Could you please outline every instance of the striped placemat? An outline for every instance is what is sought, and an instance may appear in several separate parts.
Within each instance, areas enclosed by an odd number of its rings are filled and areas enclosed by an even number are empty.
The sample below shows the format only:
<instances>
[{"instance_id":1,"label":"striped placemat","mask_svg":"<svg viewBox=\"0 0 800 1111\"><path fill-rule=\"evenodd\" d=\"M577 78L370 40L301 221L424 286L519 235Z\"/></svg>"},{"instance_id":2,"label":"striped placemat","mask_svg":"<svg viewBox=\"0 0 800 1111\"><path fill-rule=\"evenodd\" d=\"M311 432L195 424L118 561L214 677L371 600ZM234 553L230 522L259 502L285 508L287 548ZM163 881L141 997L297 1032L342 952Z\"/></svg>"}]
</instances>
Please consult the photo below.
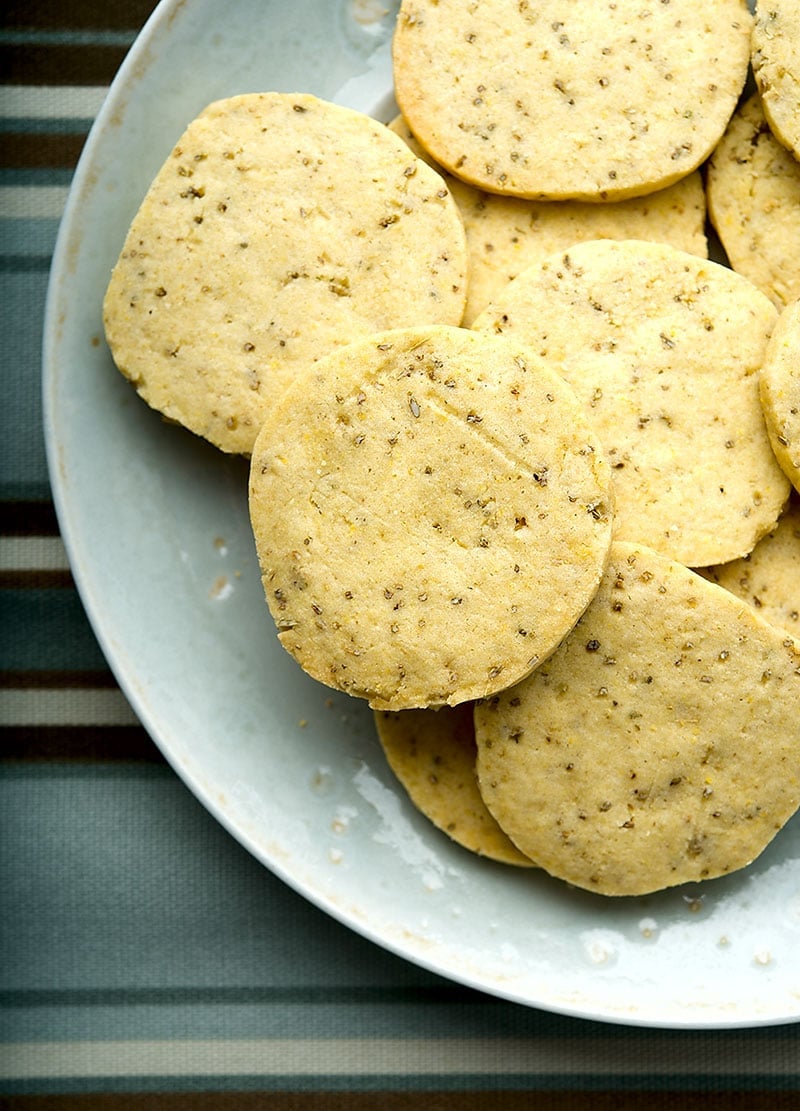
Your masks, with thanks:
<instances>
[{"instance_id":1,"label":"striped placemat","mask_svg":"<svg viewBox=\"0 0 800 1111\"><path fill-rule=\"evenodd\" d=\"M85 617L60 539L47 476L40 399L41 329L50 256L74 166L108 84L153 5L147 0L42 2L5 4L0 33L0 250L3 436L0 440L0 892L0 1105L9 1108L315 1108L550 1109L684 1106L770 1108L797 1106L800 1070L797 1027L692 1032L605 1025L518 1007L451 984L378 948L307 904L247 854L191 797L142 728L113 679Z\"/></svg>"}]
</instances>

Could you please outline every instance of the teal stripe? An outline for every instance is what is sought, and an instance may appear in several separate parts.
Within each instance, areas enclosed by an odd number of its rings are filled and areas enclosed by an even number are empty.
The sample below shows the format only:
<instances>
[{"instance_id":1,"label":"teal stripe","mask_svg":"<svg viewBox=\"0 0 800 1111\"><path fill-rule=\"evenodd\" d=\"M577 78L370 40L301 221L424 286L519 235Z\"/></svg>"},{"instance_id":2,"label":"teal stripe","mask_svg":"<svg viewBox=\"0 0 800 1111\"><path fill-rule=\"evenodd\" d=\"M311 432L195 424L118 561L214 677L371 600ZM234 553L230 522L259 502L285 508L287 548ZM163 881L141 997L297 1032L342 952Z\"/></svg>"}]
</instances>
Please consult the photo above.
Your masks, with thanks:
<instances>
[{"instance_id":1,"label":"teal stripe","mask_svg":"<svg viewBox=\"0 0 800 1111\"><path fill-rule=\"evenodd\" d=\"M0 255L0 274L21 274L49 272L51 265L51 255Z\"/></svg>"},{"instance_id":2,"label":"teal stripe","mask_svg":"<svg viewBox=\"0 0 800 1111\"><path fill-rule=\"evenodd\" d=\"M29 669L74 669L105 667L105 661L91 629L76 591L66 588L42 590L0 590L0 628L4 629L0 643L0 668L6 670Z\"/></svg>"},{"instance_id":3,"label":"teal stripe","mask_svg":"<svg viewBox=\"0 0 800 1111\"><path fill-rule=\"evenodd\" d=\"M70 186L75 171L70 168L42 167L33 168L12 168L0 170L0 187L13 187L60 186Z\"/></svg>"},{"instance_id":4,"label":"teal stripe","mask_svg":"<svg viewBox=\"0 0 800 1111\"><path fill-rule=\"evenodd\" d=\"M112 46L131 47L136 37L136 31L86 30L71 30L67 29L45 30L0 28L0 45L15 46L35 45L40 46Z\"/></svg>"},{"instance_id":5,"label":"teal stripe","mask_svg":"<svg viewBox=\"0 0 800 1111\"><path fill-rule=\"evenodd\" d=\"M44 117L40 118L5 116L0 115L0 134L11 133L40 134L87 134L93 122L92 118L68 117ZM0 90L0 114L5 107Z\"/></svg>"},{"instance_id":6,"label":"teal stripe","mask_svg":"<svg viewBox=\"0 0 800 1111\"><path fill-rule=\"evenodd\" d=\"M4 338L0 354L0 410L3 414L4 432L0 446L0 498L35 499L48 497L50 491L44 444L43 419L41 407L41 331L48 277L48 267L38 263L25 272L0 272L0 334Z\"/></svg>"},{"instance_id":7,"label":"teal stripe","mask_svg":"<svg viewBox=\"0 0 800 1111\"><path fill-rule=\"evenodd\" d=\"M49 261L53 251L59 226L58 219L0 219L0 260L5 264L16 256L20 258L45 258Z\"/></svg>"}]
</instances>

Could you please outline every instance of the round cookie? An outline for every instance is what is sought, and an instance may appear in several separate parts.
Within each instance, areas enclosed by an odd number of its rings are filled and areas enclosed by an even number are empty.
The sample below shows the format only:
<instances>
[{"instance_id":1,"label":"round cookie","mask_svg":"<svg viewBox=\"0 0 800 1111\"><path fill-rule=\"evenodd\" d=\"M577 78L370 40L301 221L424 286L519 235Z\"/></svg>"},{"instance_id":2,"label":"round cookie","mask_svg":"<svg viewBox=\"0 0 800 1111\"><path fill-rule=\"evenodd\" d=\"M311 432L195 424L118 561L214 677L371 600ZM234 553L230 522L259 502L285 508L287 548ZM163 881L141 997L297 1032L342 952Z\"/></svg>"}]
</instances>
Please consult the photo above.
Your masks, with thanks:
<instances>
[{"instance_id":1,"label":"round cookie","mask_svg":"<svg viewBox=\"0 0 800 1111\"><path fill-rule=\"evenodd\" d=\"M517 681L550 653L581 613L597 588L611 540L610 474L596 436L569 386L518 342L442 325L385 332L355 343L312 366L278 399L261 428L251 461L250 512L267 600L284 646L312 677L368 701L375 709L409 709L465 702Z\"/></svg>"},{"instance_id":2,"label":"round cookie","mask_svg":"<svg viewBox=\"0 0 800 1111\"><path fill-rule=\"evenodd\" d=\"M737 109L723 137L708 162L706 182L708 213L733 268L754 283L780 309L800 294L800 164L776 139L765 119L758 96L754 94Z\"/></svg>"},{"instance_id":3,"label":"round cookie","mask_svg":"<svg viewBox=\"0 0 800 1111\"><path fill-rule=\"evenodd\" d=\"M765 114L775 135L784 146L800 158L800 77L798 73L798 59L800 55L800 3L796 0L761 0L755 4L755 17L751 41L753 75L762 97Z\"/></svg>"},{"instance_id":4,"label":"round cookie","mask_svg":"<svg viewBox=\"0 0 800 1111\"><path fill-rule=\"evenodd\" d=\"M702 881L742 868L755 859L800 805L800 642L761 620L744 602L671 560L641 546L615 542L606 575L592 604L559 649L525 681L475 707L479 786L487 806L520 850L550 873L580 887L607 895L640 895L682 883Z\"/></svg>"},{"instance_id":5,"label":"round cookie","mask_svg":"<svg viewBox=\"0 0 800 1111\"><path fill-rule=\"evenodd\" d=\"M690 566L702 566L742 557L776 523L790 488L772 452L759 399L758 373L777 313L767 298L743 277L720 265L658 243L596 241L578 245L522 272L472 325L476 330L513 336L556 366L583 401L612 465L616 498L615 537L643 543Z\"/></svg>"},{"instance_id":6,"label":"round cookie","mask_svg":"<svg viewBox=\"0 0 800 1111\"><path fill-rule=\"evenodd\" d=\"M522 867L533 867L532 862L515 847L490 814L479 792L475 770L476 746L474 732L472 703L464 703L458 706L397 712L375 711L375 719L378 736L390 767L416 807L436 826L464 848L493 860Z\"/></svg>"},{"instance_id":7,"label":"round cookie","mask_svg":"<svg viewBox=\"0 0 800 1111\"><path fill-rule=\"evenodd\" d=\"M467 327L515 276L550 253L568 248L575 243L597 238L654 240L663 242L703 257L709 255L705 229L706 208L704 187L700 171L695 171L673 185L646 196L608 203L593 203L577 201L538 201L492 194L476 188L441 170L460 212L466 233L468 257L467 302L462 322ZM388 126L404 139L414 153L433 162L415 138L402 116L398 116Z\"/></svg>"},{"instance_id":8,"label":"round cookie","mask_svg":"<svg viewBox=\"0 0 800 1111\"><path fill-rule=\"evenodd\" d=\"M800 491L800 301L795 301L781 313L768 345L760 376L760 392L763 409L771 444L778 462L796 490Z\"/></svg>"},{"instance_id":9,"label":"round cookie","mask_svg":"<svg viewBox=\"0 0 800 1111\"><path fill-rule=\"evenodd\" d=\"M760 541L749 555L742 559L700 570L701 574L748 602L763 618L772 624L783 628L794 636L800 639L800 500L795 495L773 530Z\"/></svg>"},{"instance_id":10,"label":"round cookie","mask_svg":"<svg viewBox=\"0 0 800 1111\"><path fill-rule=\"evenodd\" d=\"M441 178L382 125L360 113L302 94L268 93L237 96L211 104L188 126L151 186L133 221L103 302L105 331L115 362L151 406L227 451L248 454L271 399L292 380L297 368L356 338L384 328L430 322L460 323L466 297L466 249L460 216Z\"/></svg>"},{"instance_id":11,"label":"round cookie","mask_svg":"<svg viewBox=\"0 0 800 1111\"><path fill-rule=\"evenodd\" d=\"M616 200L664 188L701 165L722 134L745 83L749 60L752 17L744 0L717 0L713 5L684 0L643 5L637 0L595 3L554 0L441 3L437 0L402 0L392 46L396 102L418 139L440 164L463 179L491 192L542 199Z\"/></svg>"}]
</instances>

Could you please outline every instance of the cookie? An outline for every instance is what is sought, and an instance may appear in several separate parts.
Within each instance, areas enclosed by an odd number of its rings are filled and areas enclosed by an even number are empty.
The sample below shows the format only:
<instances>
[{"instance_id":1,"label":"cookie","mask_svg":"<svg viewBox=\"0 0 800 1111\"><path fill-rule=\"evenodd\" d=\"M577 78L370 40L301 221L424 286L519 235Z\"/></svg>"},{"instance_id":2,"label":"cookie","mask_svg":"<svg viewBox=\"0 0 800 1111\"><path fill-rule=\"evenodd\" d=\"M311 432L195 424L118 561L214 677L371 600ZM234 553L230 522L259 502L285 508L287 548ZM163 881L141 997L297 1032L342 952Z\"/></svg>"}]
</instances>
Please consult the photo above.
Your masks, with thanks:
<instances>
[{"instance_id":1,"label":"cookie","mask_svg":"<svg viewBox=\"0 0 800 1111\"><path fill-rule=\"evenodd\" d=\"M570 388L544 363L517 341L443 325L389 331L355 343L314 364L278 399L261 428L251 462L250 513L267 598L282 644L315 679L367 700L376 709L407 709L456 704L485 695L519 679L549 654L579 616L597 588L611 540L610 473L595 434Z\"/></svg>"},{"instance_id":2,"label":"cookie","mask_svg":"<svg viewBox=\"0 0 800 1111\"><path fill-rule=\"evenodd\" d=\"M800 157L800 77L798 73L798 58L800 54L800 3L796 0L761 0L755 4L755 17L751 41L753 75L762 97L765 114L775 135L784 146Z\"/></svg>"},{"instance_id":3,"label":"cookie","mask_svg":"<svg viewBox=\"0 0 800 1111\"><path fill-rule=\"evenodd\" d=\"M743 868L757 857L800 805L800 642L761 620L744 602L671 560L639 545L614 543L608 570L593 603L559 649L525 681L476 707L479 787L488 808L521 851L551 874L587 890L613 896L640 895L683 883L706 880Z\"/></svg>"},{"instance_id":4,"label":"cookie","mask_svg":"<svg viewBox=\"0 0 800 1111\"><path fill-rule=\"evenodd\" d=\"M767 621L786 630L794 636L800 638L800 500L795 495L773 530L760 540L752 552L742 559L702 570L703 575L746 601Z\"/></svg>"},{"instance_id":5,"label":"cookie","mask_svg":"<svg viewBox=\"0 0 800 1111\"><path fill-rule=\"evenodd\" d=\"M712 5L689 0L643 4L638 0L617 0L613 3L576 3L572 0L452 2L402 0L391 47L396 102L420 142L441 165L464 180L494 193L543 199L618 200L664 188L696 169L708 156L722 134L744 86L749 62L752 18L745 0L718 0Z\"/></svg>"},{"instance_id":6,"label":"cookie","mask_svg":"<svg viewBox=\"0 0 800 1111\"><path fill-rule=\"evenodd\" d=\"M381 745L391 769L415 806L436 826L464 848L493 860L522 867L533 867L532 862L516 849L489 812L478 789L475 770L476 746L474 732L472 702L457 706L396 712L375 711L376 728Z\"/></svg>"},{"instance_id":7,"label":"cookie","mask_svg":"<svg viewBox=\"0 0 800 1111\"><path fill-rule=\"evenodd\" d=\"M265 93L238 96L213 103L188 126L151 186L134 220L111 278L103 306L106 335L115 362L151 406L228 452L248 454L271 400L293 380L296 369L365 334L384 328L430 322L460 323L465 301L466 246L460 216L441 178L382 125L360 113L302 94Z\"/></svg>"},{"instance_id":8,"label":"cookie","mask_svg":"<svg viewBox=\"0 0 800 1111\"><path fill-rule=\"evenodd\" d=\"M521 273L473 324L475 330L513 336L549 361L575 389L599 435L612 466L616 499L615 536L653 547L689 566L703 566L742 557L775 525L790 488L772 452L759 398L759 371L777 312L768 299L744 278L721 265L657 243L596 241L580 244Z\"/></svg>"},{"instance_id":9,"label":"cookie","mask_svg":"<svg viewBox=\"0 0 800 1111\"><path fill-rule=\"evenodd\" d=\"M768 345L760 376L760 395L771 444L778 462L795 489L800 491L800 301L795 301L781 313Z\"/></svg>"},{"instance_id":10,"label":"cookie","mask_svg":"<svg viewBox=\"0 0 800 1111\"><path fill-rule=\"evenodd\" d=\"M719 237L732 267L755 284L779 309L800 295L800 163L778 142L765 119L758 96L754 94L745 101L737 111L707 165L707 201L709 218Z\"/></svg>"},{"instance_id":11,"label":"cookie","mask_svg":"<svg viewBox=\"0 0 800 1111\"><path fill-rule=\"evenodd\" d=\"M467 327L516 275L551 252L566 249L580 241L597 238L654 240L667 243L706 258L709 253L705 230L706 207L704 185L698 170L673 185L644 197L608 203L592 203L577 201L535 201L491 194L471 186L441 170L461 214L466 234L468 257L467 302L462 323ZM430 158L413 135L401 115L388 124L420 158Z\"/></svg>"}]
</instances>

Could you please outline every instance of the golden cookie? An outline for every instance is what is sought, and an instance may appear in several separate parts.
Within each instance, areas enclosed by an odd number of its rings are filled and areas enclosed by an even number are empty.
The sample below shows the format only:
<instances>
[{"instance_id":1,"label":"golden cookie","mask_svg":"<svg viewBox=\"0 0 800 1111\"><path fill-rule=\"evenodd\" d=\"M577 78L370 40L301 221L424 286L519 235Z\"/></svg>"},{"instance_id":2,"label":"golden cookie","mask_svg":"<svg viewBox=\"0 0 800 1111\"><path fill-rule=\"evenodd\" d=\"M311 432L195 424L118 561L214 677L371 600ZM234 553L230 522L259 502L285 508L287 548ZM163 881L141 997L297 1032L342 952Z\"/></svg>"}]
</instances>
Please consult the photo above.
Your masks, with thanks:
<instances>
[{"instance_id":1,"label":"golden cookie","mask_svg":"<svg viewBox=\"0 0 800 1111\"><path fill-rule=\"evenodd\" d=\"M722 266L657 243L598 241L580 244L533 267L516 278L472 326L480 331L514 336L557 368L574 388L596 428L612 466L616 499L615 536L651 546L692 567L724 562L744 555L775 525L790 488L772 453L759 398L758 373L777 310L749 281Z\"/></svg>"},{"instance_id":2,"label":"golden cookie","mask_svg":"<svg viewBox=\"0 0 800 1111\"><path fill-rule=\"evenodd\" d=\"M384 332L338 350L306 371L275 403L259 433L251 463L250 512L267 599L284 646L312 677L367 700L377 709L408 709L467 701L517 681L550 653L586 606L597 587L610 544L609 471L595 435L568 385L519 342L442 325Z\"/></svg>"},{"instance_id":3,"label":"golden cookie","mask_svg":"<svg viewBox=\"0 0 800 1111\"><path fill-rule=\"evenodd\" d=\"M475 853L501 862L531 868L533 863L516 849L489 812L478 789L475 769L476 747L474 732L472 702L457 706L396 712L375 711L375 719L378 736L390 767L416 807L437 827L459 844Z\"/></svg>"},{"instance_id":4,"label":"golden cookie","mask_svg":"<svg viewBox=\"0 0 800 1111\"><path fill-rule=\"evenodd\" d=\"M778 462L795 489L800 491L800 301L795 301L781 313L768 345L760 376L761 400L771 444Z\"/></svg>"},{"instance_id":5,"label":"golden cookie","mask_svg":"<svg viewBox=\"0 0 800 1111\"><path fill-rule=\"evenodd\" d=\"M797 63L800 56L800 3L796 0L757 0L751 41L753 74L763 100L765 114L776 137L796 155L800 156L800 68Z\"/></svg>"},{"instance_id":6,"label":"golden cookie","mask_svg":"<svg viewBox=\"0 0 800 1111\"><path fill-rule=\"evenodd\" d=\"M709 216L733 268L750 280L780 308L800 295L800 164L775 138L766 121L757 95L752 95L737 111L707 165L707 200Z\"/></svg>"},{"instance_id":7,"label":"golden cookie","mask_svg":"<svg viewBox=\"0 0 800 1111\"><path fill-rule=\"evenodd\" d=\"M227 451L249 453L271 399L292 380L297 368L360 336L384 328L430 322L460 323L466 297L466 249L460 216L440 177L382 125L359 113L304 94L265 93L238 96L212 104L190 124L156 178L135 217L108 287L104 308L106 334L115 362L151 406Z\"/></svg>"},{"instance_id":8,"label":"golden cookie","mask_svg":"<svg viewBox=\"0 0 800 1111\"><path fill-rule=\"evenodd\" d=\"M476 707L479 789L488 807L519 849L550 873L580 887L608 895L640 895L682 883L709 879L744 867L755 859L800 805L800 642L761 620L745 603L679 564L640 546L615 542L606 575L592 604L559 649L525 681Z\"/></svg>"},{"instance_id":9,"label":"golden cookie","mask_svg":"<svg viewBox=\"0 0 800 1111\"><path fill-rule=\"evenodd\" d=\"M762 538L750 554L742 559L701 570L702 574L749 603L767 621L786 630L800 639L800 500L795 496L773 530Z\"/></svg>"},{"instance_id":10,"label":"golden cookie","mask_svg":"<svg viewBox=\"0 0 800 1111\"><path fill-rule=\"evenodd\" d=\"M643 4L638 0L603 3L569 0L484 0L441 3L437 0L402 0L392 47L396 102L418 139L439 163L461 178L491 192L542 199L616 200L666 187L701 165L722 134L744 85L749 63L752 17L744 0L717 0L711 5L688 0Z\"/></svg>"},{"instance_id":11,"label":"golden cookie","mask_svg":"<svg viewBox=\"0 0 800 1111\"><path fill-rule=\"evenodd\" d=\"M466 233L468 257L467 302L462 323L467 327L512 278L550 253L571 247L574 243L597 238L653 240L663 242L706 258L708 254L705 226L706 207L704 185L698 170L671 186L643 197L607 203L592 203L577 201L537 201L491 194L469 185L440 169L461 213ZM405 140L413 152L438 168L414 137L401 115L388 125Z\"/></svg>"}]
</instances>

